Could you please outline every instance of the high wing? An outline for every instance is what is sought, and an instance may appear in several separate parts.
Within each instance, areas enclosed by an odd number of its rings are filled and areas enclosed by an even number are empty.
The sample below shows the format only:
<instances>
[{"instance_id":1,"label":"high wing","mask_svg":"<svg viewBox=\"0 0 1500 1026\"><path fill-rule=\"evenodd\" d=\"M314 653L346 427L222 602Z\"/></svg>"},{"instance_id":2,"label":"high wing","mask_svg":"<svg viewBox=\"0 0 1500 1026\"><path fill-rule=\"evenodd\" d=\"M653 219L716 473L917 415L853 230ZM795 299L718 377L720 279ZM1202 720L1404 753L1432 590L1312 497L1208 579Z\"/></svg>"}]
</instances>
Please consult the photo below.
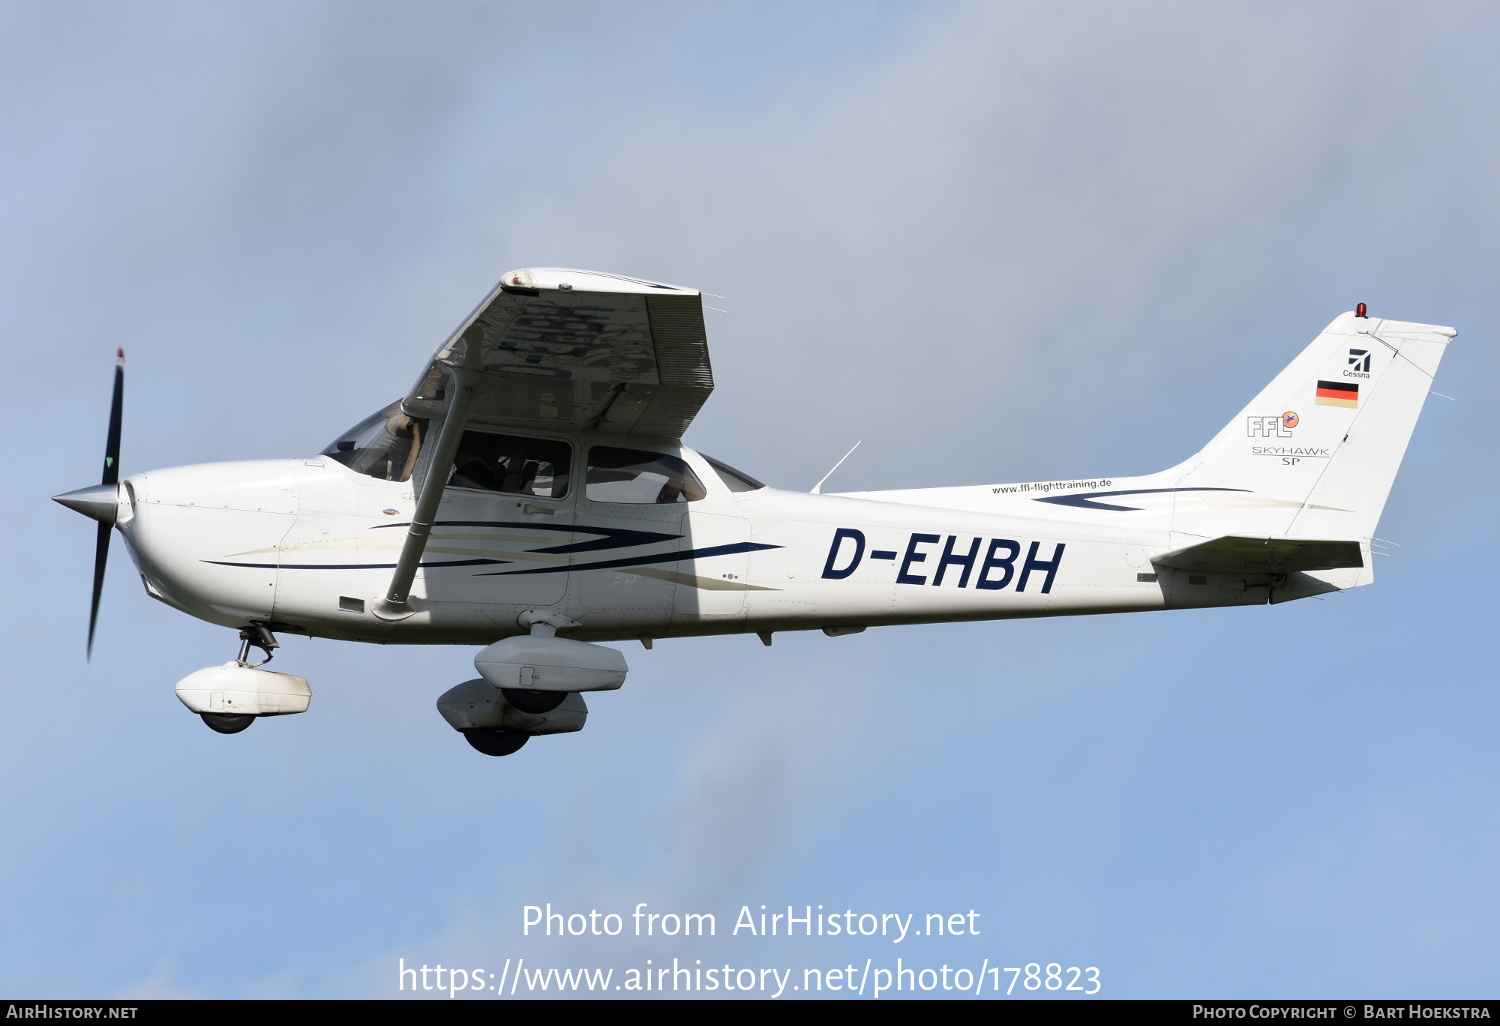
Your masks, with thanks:
<instances>
[{"instance_id":1,"label":"high wing","mask_svg":"<svg viewBox=\"0 0 1500 1026\"><path fill-rule=\"evenodd\" d=\"M557 268L538 268L509 272L439 350L401 406L412 417L440 419L446 414L457 369L473 391L466 420L494 425L550 430L592 429L611 434L680 438L713 389L700 294L694 290L605 273Z\"/></svg>"}]
</instances>

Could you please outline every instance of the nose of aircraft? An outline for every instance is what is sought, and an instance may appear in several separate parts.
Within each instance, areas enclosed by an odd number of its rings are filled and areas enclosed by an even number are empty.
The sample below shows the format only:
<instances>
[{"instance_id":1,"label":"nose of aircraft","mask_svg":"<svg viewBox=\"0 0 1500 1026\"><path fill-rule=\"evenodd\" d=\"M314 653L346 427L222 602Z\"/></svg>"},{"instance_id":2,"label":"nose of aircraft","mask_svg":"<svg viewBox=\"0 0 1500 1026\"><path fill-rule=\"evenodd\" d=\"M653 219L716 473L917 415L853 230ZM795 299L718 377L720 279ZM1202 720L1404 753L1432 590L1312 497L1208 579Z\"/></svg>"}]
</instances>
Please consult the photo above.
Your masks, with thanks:
<instances>
[{"instance_id":1,"label":"nose of aircraft","mask_svg":"<svg viewBox=\"0 0 1500 1026\"><path fill-rule=\"evenodd\" d=\"M66 507L108 526L112 526L116 521L118 509L118 486L114 484L100 484L53 496L53 500Z\"/></svg>"}]
</instances>

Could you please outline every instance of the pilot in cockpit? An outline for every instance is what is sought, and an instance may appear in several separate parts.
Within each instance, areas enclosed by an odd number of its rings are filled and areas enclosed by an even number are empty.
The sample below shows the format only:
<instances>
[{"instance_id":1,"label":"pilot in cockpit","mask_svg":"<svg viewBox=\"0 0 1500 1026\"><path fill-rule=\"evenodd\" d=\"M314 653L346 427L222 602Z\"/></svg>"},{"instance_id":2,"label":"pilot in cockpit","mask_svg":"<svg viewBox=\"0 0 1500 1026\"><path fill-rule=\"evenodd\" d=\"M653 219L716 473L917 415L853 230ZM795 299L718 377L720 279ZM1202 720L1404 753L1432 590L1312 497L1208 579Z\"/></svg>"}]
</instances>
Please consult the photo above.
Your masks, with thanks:
<instances>
[{"instance_id":1,"label":"pilot in cockpit","mask_svg":"<svg viewBox=\"0 0 1500 1026\"><path fill-rule=\"evenodd\" d=\"M469 445L470 436L466 436L461 444L455 457L454 468L449 484L457 487L479 489L494 491L500 490L500 482L493 459L477 447Z\"/></svg>"}]
</instances>

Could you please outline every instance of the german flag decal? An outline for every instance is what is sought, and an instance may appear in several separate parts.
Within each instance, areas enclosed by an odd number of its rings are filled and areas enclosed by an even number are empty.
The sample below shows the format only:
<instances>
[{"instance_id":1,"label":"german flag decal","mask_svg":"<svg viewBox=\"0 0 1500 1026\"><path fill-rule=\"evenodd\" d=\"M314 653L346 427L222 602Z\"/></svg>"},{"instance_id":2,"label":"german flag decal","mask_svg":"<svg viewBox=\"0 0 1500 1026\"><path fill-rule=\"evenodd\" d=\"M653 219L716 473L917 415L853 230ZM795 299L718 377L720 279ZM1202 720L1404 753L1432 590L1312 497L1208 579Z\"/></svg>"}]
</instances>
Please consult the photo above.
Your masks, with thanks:
<instances>
[{"instance_id":1,"label":"german flag decal","mask_svg":"<svg viewBox=\"0 0 1500 1026\"><path fill-rule=\"evenodd\" d=\"M1319 380L1317 384L1315 403L1321 405L1355 408L1358 402L1358 384Z\"/></svg>"}]
</instances>

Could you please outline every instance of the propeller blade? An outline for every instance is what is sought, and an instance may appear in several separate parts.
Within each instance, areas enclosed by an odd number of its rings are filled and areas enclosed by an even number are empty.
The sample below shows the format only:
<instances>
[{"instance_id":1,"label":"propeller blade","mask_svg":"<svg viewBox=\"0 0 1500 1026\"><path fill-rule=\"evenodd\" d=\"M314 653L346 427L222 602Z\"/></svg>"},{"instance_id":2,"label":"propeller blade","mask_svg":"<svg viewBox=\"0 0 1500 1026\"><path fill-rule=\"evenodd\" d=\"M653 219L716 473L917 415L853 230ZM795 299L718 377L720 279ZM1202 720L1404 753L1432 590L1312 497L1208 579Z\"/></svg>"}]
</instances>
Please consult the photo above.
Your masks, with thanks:
<instances>
[{"instance_id":1,"label":"propeller blade","mask_svg":"<svg viewBox=\"0 0 1500 1026\"><path fill-rule=\"evenodd\" d=\"M102 522L98 525L97 533L92 596L86 654L86 658L91 660L91 656L104 579L105 571L111 538L112 524Z\"/></svg>"},{"instance_id":2,"label":"propeller blade","mask_svg":"<svg viewBox=\"0 0 1500 1026\"><path fill-rule=\"evenodd\" d=\"M101 484L113 485L118 483L122 417L124 352L122 348L117 350L117 355L103 472Z\"/></svg>"},{"instance_id":3,"label":"propeller blade","mask_svg":"<svg viewBox=\"0 0 1500 1026\"><path fill-rule=\"evenodd\" d=\"M118 485L122 421L124 353L121 347L117 353L101 486L114 486ZM93 584L86 655L86 659L90 660L99 610L113 524L112 516L108 522L101 520L97 529Z\"/></svg>"}]
</instances>

